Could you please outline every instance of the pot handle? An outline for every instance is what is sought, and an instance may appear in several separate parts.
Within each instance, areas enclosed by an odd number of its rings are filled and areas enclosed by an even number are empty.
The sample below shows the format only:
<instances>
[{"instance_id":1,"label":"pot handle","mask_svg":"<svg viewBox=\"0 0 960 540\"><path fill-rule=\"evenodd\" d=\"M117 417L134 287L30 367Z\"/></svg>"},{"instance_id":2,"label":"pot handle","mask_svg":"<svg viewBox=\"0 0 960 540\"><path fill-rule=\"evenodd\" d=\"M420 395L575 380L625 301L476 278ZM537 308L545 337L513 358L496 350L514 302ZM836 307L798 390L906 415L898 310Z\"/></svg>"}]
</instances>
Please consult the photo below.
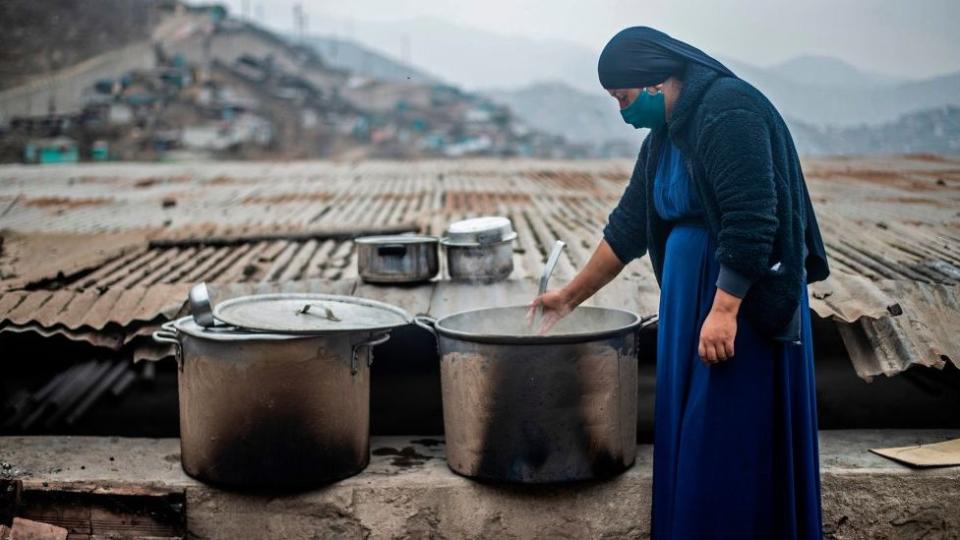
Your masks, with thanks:
<instances>
[{"instance_id":1,"label":"pot handle","mask_svg":"<svg viewBox=\"0 0 960 540\"><path fill-rule=\"evenodd\" d=\"M657 323L658 321L658 314L654 314L642 319L639 328L641 329L649 327Z\"/></svg>"},{"instance_id":2,"label":"pot handle","mask_svg":"<svg viewBox=\"0 0 960 540\"><path fill-rule=\"evenodd\" d=\"M437 336L436 325L437 319L433 317L426 315L421 314L413 317L413 321L416 325L433 334L436 339Z\"/></svg>"},{"instance_id":3,"label":"pot handle","mask_svg":"<svg viewBox=\"0 0 960 540\"><path fill-rule=\"evenodd\" d=\"M437 319L433 317L424 314L420 314L413 317L414 324L427 331L433 335L435 342L438 356L442 356L440 350L440 345L438 333L436 327Z\"/></svg>"},{"instance_id":4,"label":"pot handle","mask_svg":"<svg viewBox=\"0 0 960 540\"><path fill-rule=\"evenodd\" d=\"M375 336L368 340L353 344L351 350L351 374L356 375L359 371L359 352L362 347L367 347L367 366L370 367L373 362L373 357L372 348L386 342L390 339L390 333L385 333L378 336Z\"/></svg>"},{"instance_id":5,"label":"pot handle","mask_svg":"<svg viewBox=\"0 0 960 540\"><path fill-rule=\"evenodd\" d=\"M477 243L484 245L493 244L502 241L502 235L501 231L497 230L495 231L481 232L476 234Z\"/></svg>"},{"instance_id":6,"label":"pot handle","mask_svg":"<svg viewBox=\"0 0 960 540\"><path fill-rule=\"evenodd\" d=\"M377 246L377 254L380 256L405 256L407 252L407 246L403 244L391 244L387 245Z\"/></svg>"},{"instance_id":7,"label":"pot handle","mask_svg":"<svg viewBox=\"0 0 960 540\"><path fill-rule=\"evenodd\" d=\"M161 343L170 344L174 346L176 360L178 365L178 369L182 369L183 362L182 347L176 330L174 326L174 321L167 321L161 325L160 329L153 332L152 337L156 342Z\"/></svg>"}]
</instances>

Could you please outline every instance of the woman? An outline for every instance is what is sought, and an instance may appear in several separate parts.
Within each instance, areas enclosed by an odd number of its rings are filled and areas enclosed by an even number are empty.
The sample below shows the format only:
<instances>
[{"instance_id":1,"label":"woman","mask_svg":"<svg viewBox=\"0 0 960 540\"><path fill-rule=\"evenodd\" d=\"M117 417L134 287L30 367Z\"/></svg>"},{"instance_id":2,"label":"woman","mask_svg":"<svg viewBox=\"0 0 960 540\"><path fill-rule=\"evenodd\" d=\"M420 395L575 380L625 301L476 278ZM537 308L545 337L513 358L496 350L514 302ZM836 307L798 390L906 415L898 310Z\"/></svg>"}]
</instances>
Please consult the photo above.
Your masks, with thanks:
<instances>
[{"instance_id":1,"label":"woman","mask_svg":"<svg viewBox=\"0 0 960 540\"><path fill-rule=\"evenodd\" d=\"M762 94L704 52L650 28L636 27L621 31L607 44L599 60L599 81L619 103L625 122L649 129L627 189L604 230L604 238L585 267L565 288L539 296L531 305L544 307L544 331L615 277L628 262L648 252L661 289L657 363L652 527L655 539L777 539L821 537L820 496L812 340L806 283L824 279L829 273L824 249L792 139L780 115Z\"/></svg>"}]
</instances>

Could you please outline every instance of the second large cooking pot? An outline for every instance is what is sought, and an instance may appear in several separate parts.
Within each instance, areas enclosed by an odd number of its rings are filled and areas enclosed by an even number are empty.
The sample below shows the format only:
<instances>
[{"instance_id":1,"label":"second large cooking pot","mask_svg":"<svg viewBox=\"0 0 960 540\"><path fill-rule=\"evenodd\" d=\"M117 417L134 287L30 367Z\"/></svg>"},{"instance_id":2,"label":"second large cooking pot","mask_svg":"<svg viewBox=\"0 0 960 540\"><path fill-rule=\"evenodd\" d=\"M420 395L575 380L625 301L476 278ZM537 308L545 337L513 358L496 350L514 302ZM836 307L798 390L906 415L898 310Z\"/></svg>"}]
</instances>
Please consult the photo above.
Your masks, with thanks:
<instances>
[{"instance_id":1,"label":"second large cooking pot","mask_svg":"<svg viewBox=\"0 0 960 540\"><path fill-rule=\"evenodd\" d=\"M249 331L223 325L203 328L189 316L166 324L153 336L157 341L174 344L178 365L182 467L193 477L216 484L244 487L310 487L361 472L369 460L369 420L370 366L374 346L387 340L389 329L409 322L405 313L393 306L356 298L321 295L264 295L234 299L217 307L218 316L248 323ZM276 331L255 331L273 326Z\"/></svg>"},{"instance_id":2,"label":"second large cooking pot","mask_svg":"<svg viewBox=\"0 0 960 540\"><path fill-rule=\"evenodd\" d=\"M539 483L605 478L620 473L634 463L636 448L637 388L637 331L642 319L629 311L592 307L580 307L558 323L547 335L537 335L526 325L526 306L474 310L436 319L420 316L414 322L437 335L441 366L441 380L447 461L451 469L465 476L496 481Z\"/></svg>"}]
</instances>

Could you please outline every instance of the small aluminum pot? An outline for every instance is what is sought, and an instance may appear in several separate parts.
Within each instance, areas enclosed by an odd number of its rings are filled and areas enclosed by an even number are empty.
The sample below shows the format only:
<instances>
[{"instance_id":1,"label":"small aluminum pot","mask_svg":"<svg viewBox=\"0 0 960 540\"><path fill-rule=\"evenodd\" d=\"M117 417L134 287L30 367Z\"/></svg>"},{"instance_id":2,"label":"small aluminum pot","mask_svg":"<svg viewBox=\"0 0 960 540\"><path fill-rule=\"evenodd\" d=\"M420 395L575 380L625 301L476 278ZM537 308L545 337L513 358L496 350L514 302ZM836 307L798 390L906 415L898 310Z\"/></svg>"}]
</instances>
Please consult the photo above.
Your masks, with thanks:
<instances>
[{"instance_id":1,"label":"small aluminum pot","mask_svg":"<svg viewBox=\"0 0 960 540\"><path fill-rule=\"evenodd\" d=\"M436 276L439 270L438 238L429 236L396 236L377 236L357 238L356 242L358 253L358 273L363 281L373 283L415 283L429 280Z\"/></svg>"},{"instance_id":2,"label":"small aluminum pot","mask_svg":"<svg viewBox=\"0 0 960 540\"><path fill-rule=\"evenodd\" d=\"M449 276L452 280L461 281L489 283L507 279L513 271L513 237L509 240L501 241L484 244L462 245L445 241L443 243L446 250Z\"/></svg>"},{"instance_id":3,"label":"small aluminum pot","mask_svg":"<svg viewBox=\"0 0 960 540\"><path fill-rule=\"evenodd\" d=\"M637 390L637 333L642 321L636 314L626 311L593 307L580 307L558 323L547 335L535 335L526 322L527 306L471 310L436 320L425 316L414 317L415 323L436 335L441 365L441 382L448 467L462 475L483 480L522 483L545 483L607 478L626 470L634 463L636 450Z\"/></svg>"},{"instance_id":4,"label":"small aluminum pot","mask_svg":"<svg viewBox=\"0 0 960 540\"><path fill-rule=\"evenodd\" d=\"M242 332L229 327L200 327L190 316L164 324L153 336L157 342L174 344L178 366L182 466L189 475L207 482L226 486L286 488L315 486L353 475L364 469L369 461L369 372L373 347L389 339L387 332L350 332L308 336Z\"/></svg>"}]
</instances>

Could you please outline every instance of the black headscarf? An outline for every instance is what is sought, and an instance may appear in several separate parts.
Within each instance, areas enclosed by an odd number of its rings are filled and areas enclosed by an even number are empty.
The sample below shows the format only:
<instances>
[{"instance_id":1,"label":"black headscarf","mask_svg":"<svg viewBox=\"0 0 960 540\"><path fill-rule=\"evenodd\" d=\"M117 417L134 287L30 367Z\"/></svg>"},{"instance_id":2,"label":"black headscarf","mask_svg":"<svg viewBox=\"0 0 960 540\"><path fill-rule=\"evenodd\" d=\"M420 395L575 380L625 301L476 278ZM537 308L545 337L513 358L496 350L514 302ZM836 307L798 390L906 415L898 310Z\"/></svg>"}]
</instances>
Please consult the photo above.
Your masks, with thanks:
<instances>
[{"instance_id":1,"label":"black headscarf","mask_svg":"<svg viewBox=\"0 0 960 540\"><path fill-rule=\"evenodd\" d=\"M653 86L661 83L671 76L682 75L687 64L692 62L697 63L731 77L735 77L732 71L715 59L698 49L655 29L640 26L627 28L616 34L603 49L598 62L598 72L601 85L608 89L639 88Z\"/></svg>"}]
</instances>

